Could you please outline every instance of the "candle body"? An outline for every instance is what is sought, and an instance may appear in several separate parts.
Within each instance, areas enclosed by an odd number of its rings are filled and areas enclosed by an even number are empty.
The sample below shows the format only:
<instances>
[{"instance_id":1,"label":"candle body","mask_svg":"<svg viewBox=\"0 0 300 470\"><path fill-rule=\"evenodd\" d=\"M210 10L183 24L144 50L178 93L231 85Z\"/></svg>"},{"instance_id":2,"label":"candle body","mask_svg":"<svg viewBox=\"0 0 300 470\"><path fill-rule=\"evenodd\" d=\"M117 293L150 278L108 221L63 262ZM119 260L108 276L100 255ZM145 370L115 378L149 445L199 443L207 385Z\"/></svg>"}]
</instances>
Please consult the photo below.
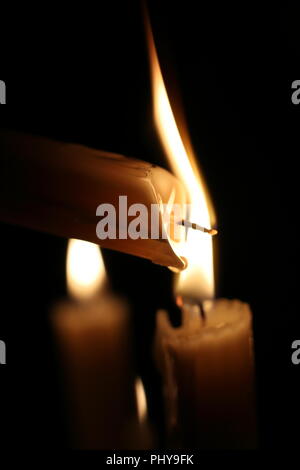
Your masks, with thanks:
<instances>
[{"instance_id":1,"label":"candle body","mask_svg":"<svg viewBox=\"0 0 300 470\"><path fill-rule=\"evenodd\" d=\"M123 444L123 435L125 427L135 414L135 406L133 384L133 376L128 331L128 318L125 305L120 301L112 297L106 296L89 302L68 302L62 303L56 307L53 318L55 330L58 338L63 362L63 370L65 381L66 397L69 405L70 425L74 447L88 449L102 449L121 448Z\"/></svg>"},{"instance_id":2,"label":"candle body","mask_svg":"<svg viewBox=\"0 0 300 470\"><path fill-rule=\"evenodd\" d=\"M168 204L171 198L180 206L187 202L185 190L179 180L166 170L146 162L99 150L92 149L81 145L58 142L44 138L6 131L0 131L0 171L1 177L0 194L1 198L0 219L6 223L17 224L33 229L43 231L67 238L75 238L92 242L107 248L120 251L149 259L155 263L181 270L187 265L182 258L181 245L172 239L172 229L168 238L162 237L162 231L165 226L162 214L159 210L157 226L160 236L144 238L131 239L128 235L124 239L119 234L119 230L127 232L127 228L118 216L116 221L117 231L115 238L98 239L96 232L96 227L101 218L95 214L99 204L111 204L119 212L119 196L127 196L127 205L142 204L147 208L149 233L151 225L151 205ZM176 227L179 232L184 240L186 230ZM128 223L134 218L128 215ZM122 215L127 218L127 210Z\"/></svg>"},{"instance_id":3,"label":"candle body","mask_svg":"<svg viewBox=\"0 0 300 470\"><path fill-rule=\"evenodd\" d=\"M221 449L252 448L256 446L256 424L254 382L254 366L252 340L251 313L248 305L241 302L222 299L217 301L205 303L206 319L204 323L200 316L198 308L187 305L183 307L183 325L175 329L169 323L166 312L162 311L158 313L156 340L156 357L163 376L169 436L174 445L207 449Z\"/></svg>"}]
</instances>

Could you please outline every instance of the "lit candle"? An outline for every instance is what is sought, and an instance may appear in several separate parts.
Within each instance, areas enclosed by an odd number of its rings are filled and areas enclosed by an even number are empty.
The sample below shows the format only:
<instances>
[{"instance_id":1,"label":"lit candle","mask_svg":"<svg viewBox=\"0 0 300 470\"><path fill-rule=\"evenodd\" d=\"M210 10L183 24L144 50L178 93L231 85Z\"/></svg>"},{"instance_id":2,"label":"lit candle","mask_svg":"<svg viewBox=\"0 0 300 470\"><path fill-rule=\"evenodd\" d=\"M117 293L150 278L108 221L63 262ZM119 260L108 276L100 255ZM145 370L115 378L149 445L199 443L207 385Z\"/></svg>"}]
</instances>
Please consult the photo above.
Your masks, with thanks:
<instances>
[{"instance_id":1,"label":"lit candle","mask_svg":"<svg viewBox=\"0 0 300 470\"><path fill-rule=\"evenodd\" d=\"M91 243L72 239L69 242L67 258L67 281L69 293L74 299L57 305L54 314L54 324L62 355L66 384L66 397L70 406L71 429L73 436L73 443L75 447L95 449L106 448L119 448L122 444L122 434L125 425L134 413L135 405L128 330L128 314L126 305L102 287L105 281L105 269L99 247Z\"/></svg>"},{"instance_id":2,"label":"lit candle","mask_svg":"<svg viewBox=\"0 0 300 470\"><path fill-rule=\"evenodd\" d=\"M248 305L236 300L231 301L223 299L214 301L214 285L212 237L206 233L188 228L181 250L188 263L187 268L178 275L175 290L179 305L182 309L182 325L178 328L173 328L165 311L158 312L156 338L156 357L163 376L169 434L174 445L191 446L199 448L246 448L255 446L255 418L251 313ZM166 154L174 173L184 184L190 204L189 221L211 229L215 222L215 218L205 185L197 166L187 136L183 131L179 132L163 80L151 31L148 24L148 34L153 94L154 116L157 129Z\"/></svg>"}]
</instances>

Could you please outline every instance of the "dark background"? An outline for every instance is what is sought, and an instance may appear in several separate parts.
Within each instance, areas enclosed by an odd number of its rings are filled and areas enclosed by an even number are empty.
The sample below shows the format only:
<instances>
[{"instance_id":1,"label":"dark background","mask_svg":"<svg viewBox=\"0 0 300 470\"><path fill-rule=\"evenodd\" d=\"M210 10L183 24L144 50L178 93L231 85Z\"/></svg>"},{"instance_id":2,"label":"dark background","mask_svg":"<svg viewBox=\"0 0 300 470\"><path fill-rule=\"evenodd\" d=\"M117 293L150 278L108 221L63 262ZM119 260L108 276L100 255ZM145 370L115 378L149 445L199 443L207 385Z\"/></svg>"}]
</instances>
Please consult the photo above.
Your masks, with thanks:
<instances>
[{"instance_id":1,"label":"dark background","mask_svg":"<svg viewBox=\"0 0 300 470\"><path fill-rule=\"evenodd\" d=\"M294 448L299 444L300 406L300 368L291 364L291 342L300 338L300 318L298 304L298 173L300 108L291 103L291 83L298 78L296 66L299 60L297 11L286 8L263 9L245 4L237 8L206 6L189 1L175 3L151 1L150 11L161 60L169 77L171 71L180 91L192 141L216 208L219 235L215 243L218 295L248 301L253 309L259 414L260 448L267 450ZM101 3L90 9L71 5L67 13L55 5L30 8L18 6L18 12L4 12L0 35L1 46L0 77L7 84L7 106L1 107L0 126L79 143L139 158L168 167L153 128L147 51L139 2ZM65 258L66 240L28 230L1 224L1 293L0 336L7 344L7 366L0 366L1 422L3 447L10 444L19 447L66 448L69 444L64 418L59 376L48 315L51 305L65 295ZM151 345L155 311L159 307L173 309L171 273L146 261L122 254L103 251L112 287L130 300L134 316L136 368L143 378L149 395L150 417L155 424L162 425L159 379L152 364Z\"/></svg>"}]
</instances>

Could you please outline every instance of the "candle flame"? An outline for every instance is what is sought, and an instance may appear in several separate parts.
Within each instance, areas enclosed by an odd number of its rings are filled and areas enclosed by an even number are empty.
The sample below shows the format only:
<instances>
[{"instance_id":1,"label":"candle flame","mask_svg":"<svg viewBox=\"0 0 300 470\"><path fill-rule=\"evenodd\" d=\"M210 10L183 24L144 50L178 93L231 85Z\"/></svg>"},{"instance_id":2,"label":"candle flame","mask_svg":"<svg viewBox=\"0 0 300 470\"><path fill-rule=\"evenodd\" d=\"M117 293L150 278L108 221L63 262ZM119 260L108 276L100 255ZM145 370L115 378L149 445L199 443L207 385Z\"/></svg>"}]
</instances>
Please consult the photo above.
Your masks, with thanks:
<instances>
[{"instance_id":1,"label":"candle flame","mask_svg":"<svg viewBox=\"0 0 300 470\"><path fill-rule=\"evenodd\" d=\"M147 416L147 403L146 399L145 390L141 379L137 378L135 382L135 391L136 397L137 409L139 421L140 423L144 422Z\"/></svg>"},{"instance_id":2,"label":"candle flame","mask_svg":"<svg viewBox=\"0 0 300 470\"><path fill-rule=\"evenodd\" d=\"M92 298L97 292L104 281L106 275L105 272L105 267L99 246L90 242L74 239L70 239L68 243L66 269L68 292L74 297L81 300Z\"/></svg>"},{"instance_id":3,"label":"candle flame","mask_svg":"<svg viewBox=\"0 0 300 470\"><path fill-rule=\"evenodd\" d=\"M150 60L154 119L159 136L171 167L176 176L183 182L191 205L191 210L189 214L189 220L202 226L210 228L214 217L213 211L204 182L196 163L196 162L186 133L184 142L180 135L184 135L183 130L179 131L170 103L162 74L151 29L148 21L146 21ZM188 261L188 268L180 273L176 288L176 292L186 297L191 297L197 299L210 298L214 297L214 286L212 236L188 228L182 254Z\"/></svg>"}]
</instances>

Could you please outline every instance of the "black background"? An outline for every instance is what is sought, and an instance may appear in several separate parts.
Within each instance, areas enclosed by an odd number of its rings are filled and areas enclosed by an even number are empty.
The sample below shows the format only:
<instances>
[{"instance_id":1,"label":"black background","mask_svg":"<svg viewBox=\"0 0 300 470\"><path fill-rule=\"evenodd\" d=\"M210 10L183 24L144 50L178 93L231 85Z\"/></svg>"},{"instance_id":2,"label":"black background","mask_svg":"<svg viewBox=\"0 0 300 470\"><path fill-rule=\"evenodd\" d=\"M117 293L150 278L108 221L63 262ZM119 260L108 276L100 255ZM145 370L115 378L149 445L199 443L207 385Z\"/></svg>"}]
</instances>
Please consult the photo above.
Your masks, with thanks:
<instances>
[{"instance_id":1,"label":"black background","mask_svg":"<svg viewBox=\"0 0 300 470\"><path fill-rule=\"evenodd\" d=\"M300 314L298 306L298 174L300 108L291 103L291 83L299 77L296 66L299 62L297 11L286 8L264 9L243 3L238 7L203 6L197 2L151 2L150 13L163 67L169 75L171 69L181 95L192 141L216 208L219 235L215 243L218 296L241 299L250 303L253 311L256 357L260 439L260 449L271 450L294 448L299 444L300 408L300 368L291 364L291 342L300 338ZM126 1L87 7L71 5L66 13L56 4L27 7L3 14L0 36L1 43L0 78L7 84L7 105L1 107L0 126L79 143L139 158L168 167L153 128L148 61L140 4ZM1 258L0 337L7 343L7 366L0 366L1 422L3 447L10 445L26 448L67 448L69 444L64 418L59 376L49 321L49 310L52 304L65 295L65 258L66 240L28 230L1 224ZM134 317L136 368L144 379L149 396L150 416L154 423L162 425L159 379L152 364L151 347L155 311L159 306L173 309L171 273L146 261L122 254L103 251L112 287L130 300Z\"/></svg>"}]
</instances>

